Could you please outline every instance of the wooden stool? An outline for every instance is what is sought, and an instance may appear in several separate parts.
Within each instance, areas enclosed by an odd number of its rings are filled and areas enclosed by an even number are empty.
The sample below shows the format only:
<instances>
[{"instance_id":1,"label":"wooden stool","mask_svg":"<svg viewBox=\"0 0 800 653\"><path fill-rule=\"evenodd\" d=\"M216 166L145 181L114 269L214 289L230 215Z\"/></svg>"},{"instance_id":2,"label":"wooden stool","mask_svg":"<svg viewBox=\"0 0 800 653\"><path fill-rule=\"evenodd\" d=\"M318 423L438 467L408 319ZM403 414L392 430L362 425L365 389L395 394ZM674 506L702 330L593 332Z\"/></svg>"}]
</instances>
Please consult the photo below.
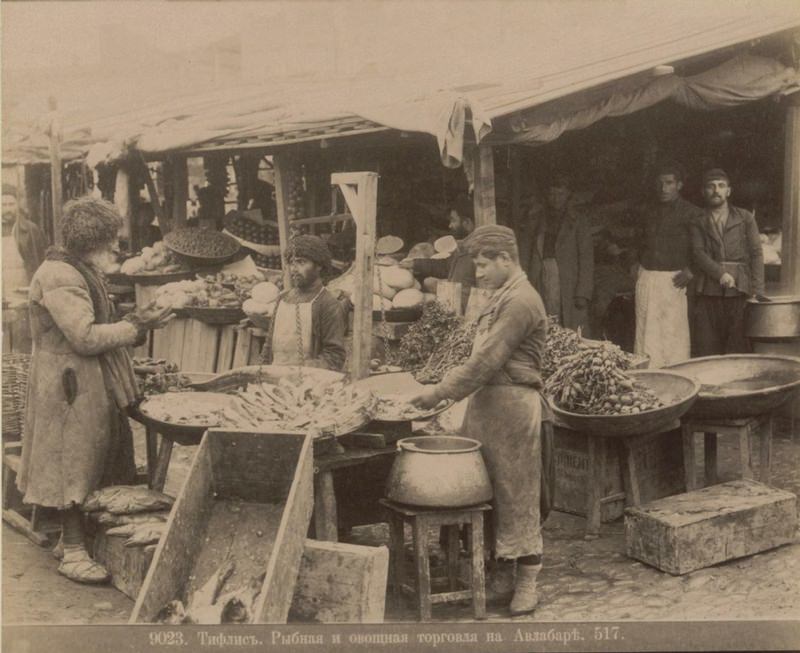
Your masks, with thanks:
<instances>
[{"instance_id":1,"label":"wooden stool","mask_svg":"<svg viewBox=\"0 0 800 653\"><path fill-rule=\"evenodd\" d=\"M749 418L733 419L686 420L682 425L687 491L698 489L696 474L696 460L694 446L694 434L698 432L704 433L705 471L705 486L715 485L718 481L717 466L717 436L726 434L737 436L739 444L740 478L747 479L756 479L751 466L750 451L751 435L757 432L761 435L759 481L769 485L770 477L773 424L772 414Z\"/></svg>"},{"instance_id":2,"label":"wooden stool","mask_svg":"<svg viewBox=\"0 0 800 653\"><path fill-rule=\"evenodd\" d=\"M393 591L398 600L404 592L416 596L420 621L430 621L432 603L445 603L467 599L472 599L475 619L486 619L483 528L483 513L492 509L487 503L461 508L441 509L416 508L395 503L381 498L380 503L385 507L391 530L390 550L393 568ZM431 529L438 529L446 526L447 538L446 563L448 591L437 593L431 591L432 582L428 546ZM472 578L470 588L459 590L458 557L460 546L459 532L462 525L467 525L470 545ZM404 525L407 521L412 525L416 582L415 586L405 585L405 555Z\"/></svg>"}]
</instances>

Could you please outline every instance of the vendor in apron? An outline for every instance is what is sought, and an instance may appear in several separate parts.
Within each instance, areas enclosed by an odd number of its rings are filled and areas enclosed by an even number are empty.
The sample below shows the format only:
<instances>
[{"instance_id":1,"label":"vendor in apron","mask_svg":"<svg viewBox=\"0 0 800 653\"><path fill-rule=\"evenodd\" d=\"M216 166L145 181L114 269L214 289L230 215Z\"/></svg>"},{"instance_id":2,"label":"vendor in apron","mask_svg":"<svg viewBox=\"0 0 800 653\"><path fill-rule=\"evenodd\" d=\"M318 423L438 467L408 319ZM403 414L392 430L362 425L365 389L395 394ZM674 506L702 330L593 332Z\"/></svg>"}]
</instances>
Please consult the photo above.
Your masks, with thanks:
<instances>
[{"instance_id":1,"label":"vendor in apron","mask_svg":"<svg viewBox=\"0 0 800 653\"><path fill-rule=\"evenodd\" d=\"M511 597L510 610L513 615L531 613L538 603L536 580L542 566L542 539L540 523L541 425L543 411L541 367L546 337L546 315L543 302L520 267L516 240L512 230L502 226L481 226L464 243L476 264L476 280L480 286L496 291L479 318L477 334L470 357L465 363L449 372L439 384L428 387L411 401L420 408L433 407L444 399L460 400L471 395L462 429L463 435L480 441L494 491L494 555L497 561L497 572L490 577L489 593Z\"/></svg>"},{"instance_id":2,"label":"vendor in apron","mask_svg":"<svg viewBox=\"0 0 800 653\"><path fill-rule=\"evenodd\" d=\"M344 342L346 320L342 306L323 286L323 274L331 268L331 254L325 242L317 236L303 235L291 239L285 258L288 264L293 288L281 294L278 300L262 354L262 361L267 364L315 367L339 371L343 368L346 356Z\"/></svg>"}]
</instances>

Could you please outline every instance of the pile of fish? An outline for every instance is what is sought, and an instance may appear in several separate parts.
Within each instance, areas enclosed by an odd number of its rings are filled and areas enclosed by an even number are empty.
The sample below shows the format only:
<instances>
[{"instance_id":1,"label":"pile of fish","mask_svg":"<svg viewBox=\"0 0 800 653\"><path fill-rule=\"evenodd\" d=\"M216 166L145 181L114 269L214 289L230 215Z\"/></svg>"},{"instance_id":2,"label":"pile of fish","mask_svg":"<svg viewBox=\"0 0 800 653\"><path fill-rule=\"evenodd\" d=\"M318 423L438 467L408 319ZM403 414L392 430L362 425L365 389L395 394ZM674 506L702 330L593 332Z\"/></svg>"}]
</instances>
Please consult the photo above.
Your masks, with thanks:
<instances>
[{"instance_id":1,"label":"pile of fish","mask_svg":"<svg viewBox=\"0 0 800 653\"><path fill-rule=\"evenodd\" d=\"M265 574L253 577L246 586L221 594L223 588L235 570L235 561L227 559L203 586L192 595L187 608L181 600L170 601L160 610L155 619L156 623L175 625L180 624L201 624L205 625L235 623L250 623L254 615L254 606L260 593Z\"/></svg>"},{"instance_id":2,"label":"pile of fish","mask_svg":"<svg viewBox=\"0 0 800 653\"><path fill-rule=\"evenodd\" d=\"M163 422L186 425L243 429L277 428L282 430L310 432L315 435L340 435L351 431L369 421L374 414L376 399L369 390L339 381L324 385L311 376L304 378L284 377L276 384L255 381L235 390L230 394L208 393L166 394L150 398L140 408L144 415Z\"/></svg>"},{"instance_id":3,"label":"pile of fish","mask_svg":"<svg viewBox=\"0 0 800 653\"><path fill-rule=\"evenodd\" d=\"M174 499L166 494L140 486L130 486L121 485L108 487L94 492L83 502L82 509L86 512L93 513L97 523L110 527L105 533L110 536L126 537L125 547L145 546L157 543L166 530L166 522Z\"/></svg>"}]
</instances>

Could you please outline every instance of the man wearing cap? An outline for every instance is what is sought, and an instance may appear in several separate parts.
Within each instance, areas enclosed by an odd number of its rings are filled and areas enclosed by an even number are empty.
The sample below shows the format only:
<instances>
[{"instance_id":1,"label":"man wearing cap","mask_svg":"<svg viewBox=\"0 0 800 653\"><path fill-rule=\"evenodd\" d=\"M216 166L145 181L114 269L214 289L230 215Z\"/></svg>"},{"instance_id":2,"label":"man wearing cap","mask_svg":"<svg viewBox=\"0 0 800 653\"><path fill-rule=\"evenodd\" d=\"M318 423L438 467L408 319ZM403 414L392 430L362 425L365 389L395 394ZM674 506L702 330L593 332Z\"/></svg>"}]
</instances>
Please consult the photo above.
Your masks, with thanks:
<instances>
[{"instance_id":1,"label":"man wearing cap","mask_svg":"<svg viewBox=\"0 0 800 653\"><path fill-rule=\"evenodd\" d=\"M439 384L428 387L411 401L421 408L433 407L444 399L460 400L470 397L462 429L463 434L480 442L494 492L492 517L494 534L493 548L498 567L490 580L490 593L511 598L510 609L513 615L533 612L538 602L536 583L542 564L543 545L540 523L540 486L542 470L542 418L549 415L540 394L543 385L541 371L548 322L541 298L528 281L520 265L514 232L505 226L478 226L463 245L475 261L477 285L496 291L481 313L471 355L465 363L449 372Z\"/></svg>"},{"instance_id":2,"label":"man wearing cap","mask_svg":"<svg viewBox=\"0 0 800 653\"><path fill-rule=\"evenodd\" d=\"M40 227L22 216L19 209L15 189L4 184L2 188L2 255L3 299L7 301L22 300L23 296L14 294L15 290L28 286L33 275L43 261L46 247L46 239Z\"/></svg>"},{"instance_id":3,"label":"man wearing cap","mask_svg":"<svg viewBox=\"0 0 800 653\"><path fill-rule=\"evenodd\" d=\"M423 258L409 259L401 262L401 266L412 270L415 275L425 280L433 279L424 283L425 290L429 292L435 292L435 281L439 279L460 283L462 287L462 308L466 308L471 290L476 285L475 276L475 267L471 256L465 250L461 242L474 230L473 204L467 196L459 196L452 204L449 213L449 232L457 240L457 247L448 258L442 259Z\"/></svg>"},{"instance_id":4,"label":"man wearing cap","mask_svg":"<svg viewBox=\"0 0 800 653\"><path fill-rule=\"evenodd\" d=\"M331 255L325 242L317 236L303 235L292 238L285 254L291 277L292 288L282 293L278 299L262 355L262 359L265 364L310 366L339 371L343 368L346 356L344 341L346 321L342 306L324 286L322 277L331 267Z\"/></svg>"},{"instance_id":5,"label":"man wearing cap","mask_svg":"<svg viewBox=\"0 0 800 653\"><path fill-rule=\"evenodd\" d=\"M750 349L744 333L744 313L747 299L751 296L762 296L764 292L764 277L763 256L757 223L752 213L728 203L731 192L730 179L724 170L715 167L703 175L703 193L706 205L706 212L692 228L692 245L693 261L700 273L697 283L697 302L695 320L697 356L704 356L746 352Z\"/></svg>"},{"instance_id":6,"label":"man wearing cap","mask_svg":"<svg viewBox=\"0 0 800 653\"><path fill-rule=\"evenodd\" d=\"M556 316L562 325L571 329L581 328L586 336L589 328L589 308L594 282L594 256L591 232L585 217L579 213L572 202L571 180L567 174L557 173L549 179L546 206L533 206L527 223L520 234L520 261L531 282L541 295L548 314Z\"/></svg>"},{"instance_id":7,"label":"man wearing cap","mask_svg":"<svg viewBox=\"0 0 800 653\"><path fill-rule=\"evenodd\" d=\"M664 162L655 170L654 199L639 210L635 237L640 249L638 278L636 285L636 332L634 350L636 354L649 356L651 366L657 368L690 358L691 346L688 301L688 290L694 276L691 269L691 225L702 218L702 210L682 198L680 192L683 186L682 170L676 162Z\"/></svg>"}]
</instances>

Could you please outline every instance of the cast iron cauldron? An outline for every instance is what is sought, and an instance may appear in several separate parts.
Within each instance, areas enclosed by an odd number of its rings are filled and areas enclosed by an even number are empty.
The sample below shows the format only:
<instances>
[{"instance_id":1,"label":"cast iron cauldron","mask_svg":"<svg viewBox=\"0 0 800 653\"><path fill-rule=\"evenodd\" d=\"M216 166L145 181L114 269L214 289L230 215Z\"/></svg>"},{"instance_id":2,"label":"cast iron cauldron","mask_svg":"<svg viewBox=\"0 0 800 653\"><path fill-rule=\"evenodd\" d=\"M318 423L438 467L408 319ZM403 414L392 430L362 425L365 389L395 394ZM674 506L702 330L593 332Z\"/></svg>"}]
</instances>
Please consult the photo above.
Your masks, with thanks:
<instances>
[{"instance_id":1,"label":"cast iron cauldron","mask_svg":"<svg viewBox=\"0 0 800 653\"><path fill-rule=\"evenodd\" d=\"M399 452L392 467L387 484L387 497L393 501L414 506L437 508L452 508L472 505L488 501L493 497L493 491L487 470L480 451L481 443L472 439L454 436L423 436L402 439L397 442Z\"/></svg>"}]
</instances>

